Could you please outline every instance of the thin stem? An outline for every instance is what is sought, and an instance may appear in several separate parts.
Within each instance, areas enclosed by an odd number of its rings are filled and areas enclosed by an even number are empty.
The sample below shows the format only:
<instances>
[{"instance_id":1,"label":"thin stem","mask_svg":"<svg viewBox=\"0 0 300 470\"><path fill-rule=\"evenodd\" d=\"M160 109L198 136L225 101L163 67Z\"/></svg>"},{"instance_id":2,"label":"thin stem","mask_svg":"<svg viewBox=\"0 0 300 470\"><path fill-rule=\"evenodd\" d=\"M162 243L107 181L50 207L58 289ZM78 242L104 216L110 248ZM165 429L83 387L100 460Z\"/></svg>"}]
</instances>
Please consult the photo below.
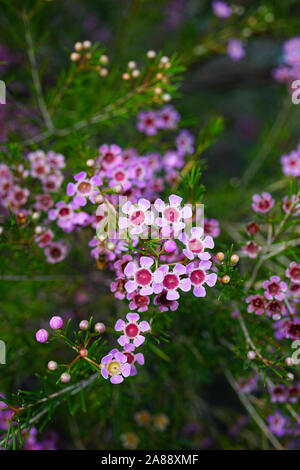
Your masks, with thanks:
<instances>
[{"instance_id":1,"label":"thin stem","mask_svg":"<svg viewBox=\"0 0 300 470\"><path fill-rule=\"evenodd\" d=\"M30 30L29 22L29 18L26 12L23 12L22 16L24 24L25 30L25 40L27 45L28 51L27 50L30 65L31 67L32 78L36 94L39 107L47 128L52 131L55 129L50 116L44 99L43 94L42 88L39 76L37 63L34 48L33 42Z\"/></svg>"},{"instance_id":2,"label":"thin stem","mask_svg":"<svg viewBox=\"0 0 300 470\"><path fill-rule=\"evenodd\" d=\"M256 423L263 433L274 447L275 449L280 450L284 450L284 448L277 439L272 433L267 426L245 395L241 393L238 386L233 377L231 373L228 369L225 369L224 373L229 383L238 396L238 397L252 418Z\"/></svg>"}]
</instances>

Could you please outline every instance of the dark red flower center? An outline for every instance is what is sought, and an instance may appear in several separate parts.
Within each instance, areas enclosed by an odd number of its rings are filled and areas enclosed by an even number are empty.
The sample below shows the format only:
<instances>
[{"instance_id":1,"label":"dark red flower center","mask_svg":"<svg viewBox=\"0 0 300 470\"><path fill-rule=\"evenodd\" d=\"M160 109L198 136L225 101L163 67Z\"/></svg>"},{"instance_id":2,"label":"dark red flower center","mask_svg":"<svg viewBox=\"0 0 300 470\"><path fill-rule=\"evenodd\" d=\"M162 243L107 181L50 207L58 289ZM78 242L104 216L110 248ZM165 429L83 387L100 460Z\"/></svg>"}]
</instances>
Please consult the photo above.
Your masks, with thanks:
<instances>
[{"instance_id":1,"label":"dark red flower center","mask_svg":"<svg viewBox=\"0 0 300 470\"><path fill-rule=\"evenodd\" d=\"M125 328L125 332L128 337L132 338L137 336L139 332L139 330L136 324L132 323L129 323Z\"/></svg>"},{"instance_id":2,"label":"dark red flower center","mask_svg":"<svg viewBox=\"0 0 300 470\"><path fill-rule=\"evenodd\" d=\"M164 279L163 282L164 287L165 287L168 289L176 289L179 285L179 280L176 274L167 274Z\"/></svg>"}]
</instances>

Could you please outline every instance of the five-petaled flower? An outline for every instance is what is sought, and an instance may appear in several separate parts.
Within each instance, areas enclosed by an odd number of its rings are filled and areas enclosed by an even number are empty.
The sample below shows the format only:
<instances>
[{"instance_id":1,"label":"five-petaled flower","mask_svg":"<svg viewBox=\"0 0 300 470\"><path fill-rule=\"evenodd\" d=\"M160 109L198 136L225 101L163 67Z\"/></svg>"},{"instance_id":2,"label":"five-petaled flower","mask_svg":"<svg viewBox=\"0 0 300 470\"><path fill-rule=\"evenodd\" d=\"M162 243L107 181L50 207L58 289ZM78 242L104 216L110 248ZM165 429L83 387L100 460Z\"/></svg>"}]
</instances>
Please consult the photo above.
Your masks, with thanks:
<instances>
[{"instance_id":1,"label":"five-petaled flower","mask_svg":"<svg viewBox=\"0 0 300 470\"><path fill-rule=\"evenodd\" d=\"M118 339L118 343L122 346L126 345L132 341L135 347L140 346L145 341L145 337L141 333L149 332L150 326L147 321L143 321L139 322L140 316L136 313L128 313L126 316L127 322L121 319L117 320L115 326L115 330L118 331L123 332L123 335Z\"/></svg>"}]
</instances>

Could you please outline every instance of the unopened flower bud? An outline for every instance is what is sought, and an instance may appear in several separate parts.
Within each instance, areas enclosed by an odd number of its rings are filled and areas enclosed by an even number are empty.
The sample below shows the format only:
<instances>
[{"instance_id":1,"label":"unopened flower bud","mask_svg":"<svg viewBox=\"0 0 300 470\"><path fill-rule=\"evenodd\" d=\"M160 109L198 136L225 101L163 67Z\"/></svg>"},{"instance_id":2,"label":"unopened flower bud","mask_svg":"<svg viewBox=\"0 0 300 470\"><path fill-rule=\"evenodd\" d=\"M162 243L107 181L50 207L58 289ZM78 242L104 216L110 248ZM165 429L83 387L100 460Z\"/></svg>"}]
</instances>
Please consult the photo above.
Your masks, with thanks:
<instances>
[{"instance_id":1,"label":"unopened flower bud","mask_svg":"<svg viewBox=\"0 0 300 470\"><path fill-rule=\"evenodd\" d=\"M134 71L133 69L132 75L135 79L136 78L140 76L140 70L136 69Z\"/></svg>"},{"instance_id":2,"label":"unopened flower bud","mask_svg":"<svg viewBox=\"0 0 300 470\"><path fill-rule=\"evenodd\" d=\"M43 228L41 226L37 226L35 229L35 233L37 234L41 234L43 232Z\"/></svg>"},{"instance_id":3,"label":"unopened flower bud","mask_svg":"<svg viewBox=\"0 0 300 470\"><path fill-rule=\"evenodd\" d=\"M228 275L224 275L221 280L223 284L228 284L230 281L230 277Z\"/></svg>"},{"instance_id":4,"label":"unopened flower bud","mask_svg":"<svg viewBox=\"0 0 300 470\"><path fill-rule=\"evenodd\" d=\"M111 251L115 249L115 244L112 242L108 242L107 245L107 249Z\"/></svg>"},{"instance_id":5,"label":"unopened flower bud","mask_svg":"<svg viewBox=\"0 0 300 470\"><path fill-rule=\"evenodd\" d=\"M79 60L80 58L80 54L76 52L72 52L70 57L71 61L75 62Z\"/></svg>"},{"instance_id":6,"label":"unopened flower bud","mask_svg":"<svg viewBox=\"0 0 300 470\"><path fill-rule=\"evenodd\" d=\"M84 358L85 356L86 358L88 354L88 350L86 348L82 348L79 352L80 356Z\"/></svg>"},{"instance_id":7,"label":"unopened flower bud","mask_svg":"<svg viewBox=\"0 0 300 470\"><path fill-rule=\"evenodd\" d=\"M92 167L94 164L94 160L93 159L89 159L86 161L86 165L89 167Z\"/></svg>"},{"instance_id":8,"label":"unopened flower bud","mask_svg":"<svg viewBox=\"0 0 300 470\"><path fill-rule=\"evenodd\" d=\"M294 364L293 358L291 357L287 357L285 360L286 365L289 366L293 366Z\"/></svg>"},{"instance_id":9,"label":"unopened flower bud","mask_svg":"<svg viewBox=\"0 0 300 470\"><path fill-rule=\"evenodd\" d=\"M175 251L177 247L176 243L173 239L169 239L163 244L163 248L166 252L171 253Z\"/></svg>"},{"instance_id":10,"label":"unopened flower bud","mask_svg":"<svg viewBox=\"0 0 300 470\"><path fill-rule=\"evenodd\" d=\"M57 362L53 361L49 361L48 364L48 369L52 371L56 370L58 366Z\"/></svg>"},{"instance_id":11,"label":"unopened flower bud","mask_svg":"<svg viewBox=\"0 0 300 470\"><path fill-rule=\"evenodd\" d=\"M239 256L237 254L233 254L231 257L231 262L235 264L237 264L239 260Z\"/></svg>"},{"instance_id":12,"label":"unopened flower bud","mask_svg":"<svg viewBox=\"0 0 300 470\"><path fill-rule=\"evenodd\" d=\"M49 324L52 329L56 330L61 328L63 324L63 319L59 316L53 316L50 320Z\"/></svg>"},{"instance_id":13,"label":"unopened flower bud","mask_svg":"<svg viewBox=\"0 0 300 470\"><path fill-rule=\"evenodd\" d=\"M167 102L171 101L171 95L166 93L162 95L162 100L165 102Z\"/></svg>"},{"instance_id":14,"label":"unopened flower bud","mask_svg":"<svg viewBox=\"0 0 300 470\"><path fill-rule=\"evenodd\" d=\"M86 320L82 320L79 325L79 328L82 330L87 330L88 328L89 322Z\"/></svg>"},{"instance_id":15,"label":"unopened flower bud","mask_svg":"<svg viewBox=\"0 0 300 470\"><path fill-rule=\"evenodd\" d=\"M103 203L104 199L104 197L100 194L99 194L95 197L95 201L98 205L99 204Z\"/></svg>"},{"instance_id":16,"label":"unopened flower bud","mask_svg":"<svg viewBox=\"0 0 300 470\"><path fill-rule=\"evenodd\" d=\"M153 50L149 50L147 53L147 57L150 59L152 59L156 57L156 52Z\"/></svg>"},{"instance_id":17,"label":"unopened flower bud","mask_svg":"<svg viewBox=\"0 0 300 470\"><path fill-rule=\"evenodd\" d=\"M225 254L222 252L218 252L216 255L217 260L219 261L223 261L225 258Z\"/></svg>"},{"instance_id":18,"label":"unopened flower bud","mask_svg":"<svg viewBox=\"0 0 300 470\"><path fill-rule=\"evenodd\" d=\"M90 48L92 44L91 41L87 40L86 39L83 43L83 45L84 49L88 49Z\"/></svg>"},{"instance_id":19,"label":"unopened flower bud","mask_svg":"<svg viewBox=\"0 0 300 470\"><path fill-rule=\"evenodd\" d=\"M104 332L106 328L104 324L105 323L99 322L97 323L96 323L94 328L97 333L102 333Z\"/></svg>"},{"instance_id":20,"label":"unopened flower bud","mask_svg":"<svg viewBox=\"0 0 300 470\"><path fill-rule=\"evenodd\" d=\"M136 67L136 62L134 61L129 61L128 64L128 68L131 69L135 69Z\"/></svg>"},{"instance_id":21,"label":"unopened flower bud","mask_svg":"<svg viewBox=\"0 0 300 470\"><path fill-rule=\"evenodd\" d=\"M254 360L256 356L256 353L253 351L249 351L247 354L248 359L250 360Z\"/></svg>"},{"instance_id":22,"label":"unopened flower bud","mask_svg":"<svg viewBox=\"0 0 300 470\"><path fill-rule=\"evenodd\" d=\"M41 343L43 343L47 342L48 338L48 333L45 329L41 329L37 331L35 336L37 341Z\"/></svg>"},{"instance_id":23,"label":"unopened flower bud","mask_svg":"<svg viewBox=\"0 0 300 470\"><path fill-rule=\"evenodd\" d=\"M61 382L66 383L70 382L71 379L71 375L68 373L63 373L60 378Z\"/></svg>"},{"instance_id":24,"label":"unopened flower bud","mask_svg":"<svg viewBox=\"0 0 300 470\"><path fill-rule=\"evenodd\" d=\"M126 81L130 79L130 75L126 72L122 74L122 75L123 80L127 80Z\"/></svg>"},{"instance_id":25,"label":"unopened flower bud","mask_svg":"<svg viewBox=\"0 0 300 470\"><path fill-rule=\"evenodd\" d=\"M82 50L83 46L84 45L80 42L76 42L74 46L74 49L79 52L80 51Z\"/></svg>"},{"instance_id":26,"label":"unopened flower bud","mask_svg":"<svg viewBox=\"0 0 300 470\"><path fill-rule=\"evenodd\" d=\"M106 68L102 68L100 71L100 76L105 77L108 75L108 69Z\"/></svg>"},{"instance_id":27,"label":"unopened flower bud","mask_svg":"<svg viewBox=\"0 0 300 470\"><path fill-rule=\"evenodd\" d=\"M115 192L120 193L122 190L122 185L119 184L114 187Z\"/></svg>"},{"instance_id":28,"label":"unopened flower bud","mask_svg":"<svg viewBox=\"0 0 300 470\"><path fill-rule=\"evenodd\" d=\"M107 64L109 60L107 55L102 55L99 60L102 64Z\"/></svg>"}]
</instances>

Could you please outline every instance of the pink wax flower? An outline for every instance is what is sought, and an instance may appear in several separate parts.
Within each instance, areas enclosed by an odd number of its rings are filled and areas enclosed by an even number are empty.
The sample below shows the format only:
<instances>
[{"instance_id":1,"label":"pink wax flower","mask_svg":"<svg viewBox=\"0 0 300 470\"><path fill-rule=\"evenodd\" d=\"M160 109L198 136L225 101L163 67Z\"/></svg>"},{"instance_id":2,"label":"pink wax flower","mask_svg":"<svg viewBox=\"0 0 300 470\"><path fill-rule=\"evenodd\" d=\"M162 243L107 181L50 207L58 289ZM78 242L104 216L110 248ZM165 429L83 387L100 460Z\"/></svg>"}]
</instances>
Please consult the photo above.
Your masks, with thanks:
<instances>
[{"instance_id":1,"label":"pink wax flower","mask_svg":"<svg viewBox=\"0 0 300 470\"><path fill-rule=\"evenodd\" d=\"M177 300L180 296L178 292L178 288L186 292L191 289L191 283L190 279L185 277L180 277L186 274L186 267L180 264L176 264L173 269L173 271L170 271L170 267L167 265L162 265L157 269L156 273L161 273L162 277L160 281L155 280L153 284L153 289L154 293L158 294L162 292L163 290L167 291L166 296L167 300Z\"/></svg>"},{"instance_id":2,"label":"pink wax flower","mask_svg":"<svg viewBox=\"0 0 300 470\"><path fill-rule=\"evenodd\" d=\"M300 388L299 384L294 384L296 385L290 385L292 386L288 387L288 401L292 403L297 403L299 399L300 395Z\"/></svg>"},{"instance_id":3,"label":"pink wax flower","mask_svg":"<svg viewBox=\"0 0 300 470\"><path fill-rule=\"evenodd\" d=\"M210 236L203 237L203 229L200 227L193 227L190 232L190 235L184 232L184 233L180 235L179 239L184 243L186 247L183 251L183 253L188 259L192 260L198 258L201 260L209 260L211 256L208 252L204 251L208 248L211 249L214 247L214 242L212 237Z\"/></svg>"},{"instance_id":4,"label":"pink wax flower","mask_svg":"<svg viewBox=\"0 0 300 470\"><path fill-rule=\"evenodd\" d=\"M144 295L143 296L137 291L135 292L129 293L127 295L127 299L130 300L129 306L131 310L136 310L136 308L138 312L143 312L147 310L150 303L150 299L149 297Z\"/></svg>"},{"instance_id":5,"label":"pink wax flower","mask_svg":"<svg viewBox=\"0 0 300 470\"><path fill-rule=\"evenodd\" d=\"M214 238L218 237L220 234L220 226L218 220L214 219L209 219L205 218L204 221L204 233L206 236L209 235L213 237Z\"/></svg>"},{"instance_id":6,"label":"pink wax flower","mask_svg":"<svg viewBox=\"0 0 300 470\"><path fill-rule=\"evenodd\" d=\"M109 185L110 187L114 187L118 185L121 185L123 190L126 191L130 189L132 185L132 183L130 180L130 173L128 169L122 168L119 164L117 168L117 169L113 170L111 173L109 181Z\"/></svg>"},{"instance_id":7,"label":"pink wax flower","mask_svg":"<svg viewBox=\"0 0 300 470\"><path fill-rule=\"evenodd\" d=\"M176 140L176 144L177 150L179 154L183 155L187 154L188 155L192 154L194 151L194 140L195 140L192 134L188 131L184 129L177 135Z\"/></svg>"},{"instance_id":8,"label":"pink wax flower","mask_svg":"<svg viewBox=\"0 0 300 470\"><path fill-rule=\"evenodd\" d=\"M63 319L59 316L53 316L50 320L49 324L52 329L56 330L61 328L63 324Z\"/></svg>"},{"instance_id":9,"label":"pink wax flower","mask_svg":"<svg viewBox=\"0 0 300 470\"><path fill-rule=\"evenodd\" d=\"M106 170L115 168L115 167L121 163L122 155L122 151L120 147L114 144L110 145L104 144L99 149L100 156L98 160L98 164L99 164Z\"/></svg>"},{"instance_id":10,"label":"pink wax flower","mask_svg":"<svg viewBox=\"0 0 300 470\"><path fill-rule=\"evenodd\" d=\"M183 167L184 163L184 154L174 150L168 150L165 154L162 161L163 165L167 171L174 169L180 169Z\"/></svg>"},{"instance_id":11,"label":"pink wax flower","mask_svg":"<svg viewBox=\"0 0 300 470\"><path fill-rule=\"evenodd\" d=\"M132 341L135 347L137 347L144 343L145 337L142 333L150 331L150 326L147 321L143 321L139 322L140 316L136 313L128 313L126 316L127 322L121 319L118 320L115 325L115 330L124 334L118 339L118 343L122 346L126 345Z\"/></svg>"},{"instance_id":12,"label":"pink wax flower","mask_svg":"<svg viewBox=\"0 0 300 470\"><path fill-rule=\"evenodd\" d=\"M187 273L189 276L190 281L193 288L193 294L197 297L204 297L206 294L206 290L203 284L207 284L209 287L213 287L216 283L217 279L217 275L214 273L209 273L207 272L211 267L212 264L211 261L205 260L199 261L193 261L187 265Z\"/></svg>"},{"instance_id":13,"label":"pink wax flower","mask_svg":"<svg viewBox=\"0 0 300 470\"><path fill-rule=\"evenodd\" d=\"M273 403L277 402L282 403L286 402L288 399L288 392L287 388L283 385L280 385L280 384L271 388L270 392L271 402Z\"/></svg>"},{"instance_id":14,"label":"pink wax flower","mask_svg":"<svg viewBox=\"0 0 300 470\"><path fill-rule=\"evenodd\" d=\"M286 271L286 277L287 277L295 284L300 284L300 264L297 264L295 261L291 263L289 267Z\"/></svg>"},{"instance_id":15,"label":"pink wax flower","mask_svg":"<svg viewBox=\"0 0 300 470\"><path fill-rule=\"evenodd\" d=\"M296 195L295 194L290 197L289 199L289 196L285 196L282 201L282 206L285 213L288 214L293 215L291 216L296 217L300 216L300 201L298 200Z\"/></svg>"},{"instance_id":16,"label":"pink wax flower","mask_svg":"<svg viewBox=\"0 0 300 470\"><path fill-rule=\"evenodd\" d=\"M117 276L120 277L125 277L124 270L128 263L133 259L131 255L123 255L119 260L114 263L114 268Z\"/></svg>"},{"instance_id":17,"label":"pink wax flower","mask_svg":"<svg viewBox=\"0 0 300 470\"><path fill-rule=\"evenodd\" d=\"M47 230L43 232L35 237L35 240L40 248L43 248L49 245L53 240L54 234L52 230Z\"/></svg>"},{"instance_id":18,"label":"pink wax flower","mask_svg":"<svg viewBox=\"0 0 300 470\"><path fill-rule=\"evenodd\" d=\"M181 207L182 198L176 195L172 195L168 198L170 203L166 205L161 199L157 199L154 203L155 208L160 214L161 212L161 217L156 217L156 224L160 227L167 228L172 227L176 233L177 232L185 228L185 224L184 220L190 219L192 216L192 210L190 206L186 205L183 207Z\"/></svg>"},{"instance_id":19,"label":"pink wax flower","mask_svg":"<svg viewBox=\"0 0 300 470\"><path fill-rule=\"evenodd\" d=\"M61 154L56 154L54 151L50 150L47 154L46 159L47 157L47 163L53 168L59 169L63 169L65 166L65 157Z\"/></svg>"},{"instance_id":20,"label":"pink wax flower","mask_svg":"<svg viewBox=\"0 0 300 470\"><path fill-rule=\"evenodd\" d=\"M157 113L157 117L158 127L161 129L171 129L173 130L177 128L178 123L180 119L180 115L179 114L172 105L168 105L163 108Z\"/></svg>"},{"instance_id":21,"label":"pink wax flower","mask_svg":"<svg viewBox=\"0 0 300 470\"><path fill-rule=\"evenodd\" d=\"M162 292L155 296L153 303L158 307L160 311L167 311L169 310L174 311L178 309L179 303L175 300L171 300L167 299L167 295L168 291L164 289Z\"/></svg>"},{"instance_id":22,"label":"pink wax flower","mask_svg":"<svg viewBox=\"0 0 300 470\"><path fill-rule=\"evenodd\" d=\"M267 419L270 431L277 436L280 437L284 436L287 432L287 428L288 422L287 418L282 415L279 411L276 411L273 415L269 415Z\"/></svg>"},{"instance_id":23,"label":"pink wax flower","mask_svg":"<svg viewBox=\"0 0 300 470\"><path fill-rule=\"evenodd\" d=\"M285 282L281 281L279 276L272 276L271 278L263 283L263 287L265 290L265 296L268 300L272 300L275 299L280 301L284 299L285 295L285 293L287 290L287 285Z\"/></svg>"},{"instance_id":24,"label":"pink wax flower","mask_svg":"<svg viewBox=\"0 0 300 470\"><path fill-rule=\"evenodd\" d=\"M245 244L247 245L242 246L242 249L243 253L244 253L251 258L256 258L261 248L259 245L252 241L249 241Z\"/></svg>"},{"instance_id":25,"label":"pink wax flower","mask_svg":"<svg viewBox=\"0 0 300 470\"><path fill-rule=\"evenodd\" d=\"M274 201L272 197L269 193L263 192L261 196L257 194L253 195L252 200L253 200L252 207L255 212L264 213L265 213L269 212L272 208L274 204Z\"/></svg>"},{"instance_id":26,"label":"pink wax flower","mask_svg":"<svg viewBox=\"0 0 300 470\"><path fill-rule=\"evenodd\" d=\"M88 198L92 203L95 203L95 195L99 193L98 186L102 186L102 181L100 177L96 175L89 179L88 180L86 172L83 171L74 176L76 183L68 183L67 188L67 196L74 196L73 202L78 206L85 206Z\"/></svg>"},{"instance_id":27,"label":"pink wax flower","mask_svg":"<svg viewBox=\"0 0 300 470\"><path fill-rule=\"evenodd\" d=\"M138 114L138 119L137 128L139 131L144 133L149 136L152 136L156 134L159 126L158 119L156 113L152 111L147 112L143 111Z\"/></svg>"},{"instance_id":28,"label":"pink wax flower","mask_svg":"<svg viewBox=\"0 0 300 470\"><path fill-rule=\"evenodd\" d=\"M127 362L130 366L131 370L130 372L130 376L134 376L137 374L137 370L135 366L135 362L136 363L140 365L144 365L144 355L141 353L135 353L135 348L134 344L130 343L126 343L128 344L124 345L123 353L126 357L127 358Z\"/></svg>"},{"instance_id":29,"label":"pink wax flower","mask_svg":"<svg viewBox=\"0 0 300 470\"><path fill-rule=\"evenodd\" d=\"M27 201L30 193L28 189L26 188L21 188L20 186L16 185L14 186L13 186L9 194L9 204L13 207L18 208L26 204Z\"/></svg>"},{"instance_id":30,"label":"pink wax flower","mask_svg":"<svg viewBox=\"0 0 300 470\"><path fill-rule=\"evenodd\" d=\"M52 264L59 262L60 262L66 257L67 251L67 247L61 242L53 242L45 248L45 254L47 258L47 261Z\"/></svg>"},{"instance_id":31,"label":"pink wax flower","mask_svg":"<svg viewBox=\"0 0 300 470\"><path fill-rule=\"evenodd\" d=\"M231 16L232 15L232 11L228 4L222 1L213 1L212 4L213 13L218 17L224 19L225 19Z\"/></svg>"},{"instance_id":32,"label":"pink wax flower","mask_svg":"<svg viewBox=\"0 0 300 470\"><path fill-rule=\"evenodd\" d=\"M258 315L260 315L264 313L265 309L265 302L264 298L260 295L251 295L245 299L248 304L247 311L250 313L254 313Z\"/></svg>"},{"instance_id":33,"label":"pink wax flower","mask_svg":"<svg viewBox=\"0 0 300 470\"><path fill-rule=\"evenodd\" d=\"M227 53L229 57L230 57L232 61L238 61L242 59L245 55L245 50L241 41L237 39L229 39L227 47Z\"/></svg>"},{"instance_id":34,"label":"pink wax flower","mask_svg":"<svg viewBox=\"0 0 300 470\"><path fill-rule=\"evenodd\" d=\"M111 293L112 292L113 292L115 297L120 300L122 300L125 298L126 292L125 285L127 281L122 277L123 278L118 278L110 284Z\"/></svg>"},{"instance_id":35,"label":"pink wax flower","mask_svg":"<svg viewBox=\"0 0 300 470\"><path fill-rule=\"evenodd\" d=\"M37 331L35 336L37 341L41 343L43 343L47 342L48 338L48 333L45 329L41 329Z\"/></svg>"},{"instance_id":36,"label":"pink wax flower","mask_svg":"<svg viewBox=\"0 0 300 470\"><path fill-rule=\"evenodd\" d=\"M121 208L123 213L128 215L128 217L119 217L119 229L122 230L127 229L131 235L140 235L144 234L149 225L153 224L154 217L153 213L149 209L151 205L148 199L140 198L137 204L133 204L128 200Z\"/></svg>"},{"instance_id":37,"label":"pink wax flower","mask_svg":"<svg viewBox=\"0 0 300 470\"><path fill-rule=\"evenodd\" d=\"M265 307L267 316L271 316L274 320L278 321L281 317L282 315L286 315L288 314L288 310L284 303L281 302L277 300L272 300L268 302L267 302Z\"/></svg>"},{"instance_id":38,"label":"pink wax flower","mask_svg":"<svg viewBox=\"0 0 300 470\"><path fill-rule=\"evenodd\" d=\"M39 159L33 162L31 162L31 169L30 173L33 178L44 179L50 172L50 166L47 162L45 158L41 159Z\"/></svg>"},{"instance_id":39,"label":"pink wax flower","mask_svg":"<svg viewBox=\"0 0 300 470\"><path fill-rule=\"evenodd\" d=\"M52 173L47 175L42 181L43 188L45 192L55 192L60 188L64 178L62 174L59 170L57 170Z\"/></svg>"},{"instance_id":40,"label":"pink wax flower","mask_svg":"<svg viewBox=\"0 0 300 470\"><path fill-rule=\"evenodd\" d=\"M43 194L38 194L35 196L36 202L34 206L36 210L41 211L48 211L54 204L54 202L50 194L45 193Z\"/></svg>"},{"instance_id":41,"label":"pink wax flower","mask_svg":"<svg viewBox=\"0 0 300 470\"><path fill-rule=\"evenodd\" d=\"M131 370L130 364L127 363L127 356L116 349L112 349L110 353L102 358L101 363L101 375L106 379L110 378L110 382L114 384L118 384L123 382L124 378L129 377Z\"/></svg>"},{"instance_id":42,"label":"pink wax flower","mask_svg":"<svg viewBox=\"0 0 300 470\"><path fill-rule=\"evenodd\" d=\"M124 271L125 276L131 280L126 281L125 288L129 294L134 291L138 288L140 288L140 295L151 295L153 292L152 282L161 282L163 275L162 271L156 270L153 274L150 268L154 262L153 258L142 256L139 261L139 265L136 261L129 262L125 268Z\"/></svg>"},{"instance_id":43,"label":"pink wax flower","mask_svg":"<svg viewBox=\"0 0 300 470\"><path fill-rule=\"evenodd\" d=\"M282 169L283 173L287 176L299 177L300 175L300 152L298 151L293 151L289 154L281 156Z\"/></svg>"}]
</instances>

